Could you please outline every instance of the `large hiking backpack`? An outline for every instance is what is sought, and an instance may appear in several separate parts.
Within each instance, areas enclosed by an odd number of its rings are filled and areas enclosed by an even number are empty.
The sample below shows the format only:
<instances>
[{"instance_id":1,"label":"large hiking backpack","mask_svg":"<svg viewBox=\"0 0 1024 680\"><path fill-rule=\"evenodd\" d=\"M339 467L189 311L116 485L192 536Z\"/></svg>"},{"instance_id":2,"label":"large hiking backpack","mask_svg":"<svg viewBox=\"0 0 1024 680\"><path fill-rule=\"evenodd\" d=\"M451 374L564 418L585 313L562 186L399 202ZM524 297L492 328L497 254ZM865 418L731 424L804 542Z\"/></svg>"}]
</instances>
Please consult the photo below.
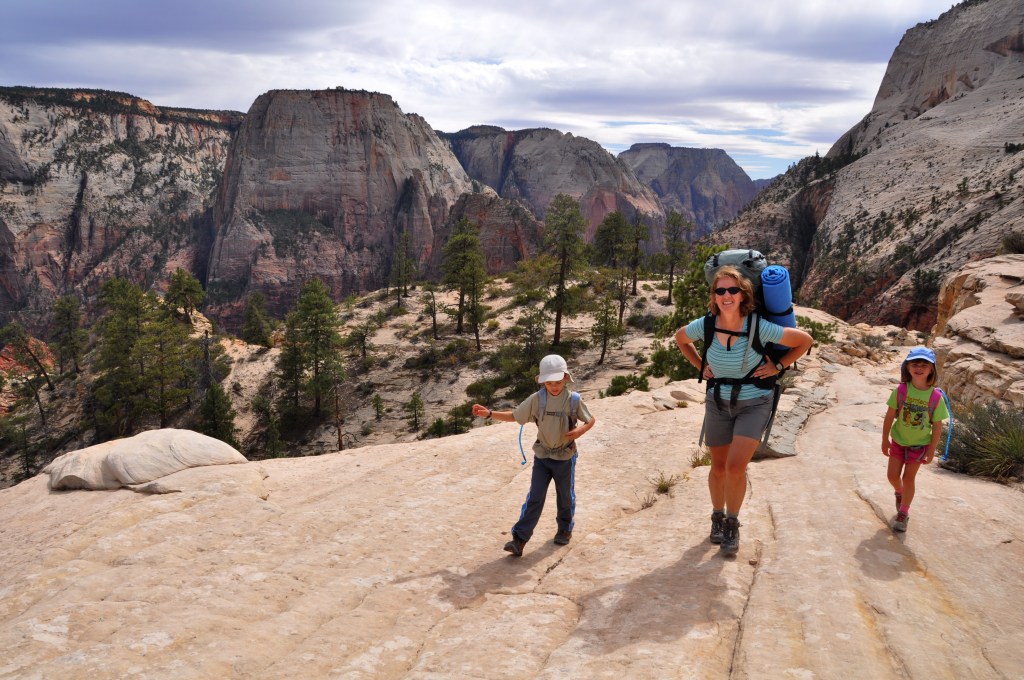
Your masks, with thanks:
<instances>
[{"instance_id":1,"label":"large hiking backpack","mask_svg":"<svg viewBox=\"0 0 1024 680\"><path fill-rule=\"evenodd\" d=\"M772 343L765 345L760 338L759 325L761 317L785 327L795 327L796 323L788 272L784 267L768 264L764 254L752 249L732 249L711 255L704 264L705 276L709 286L713 283L716 272L722 266L731 265L750 281L754 290L755 310L747 317L747 331L717 330L728 335L738 337L749 337L749 349L775 363L789 351L788 347ZM755 362L748 374L742 378L713 378L708 380L707 389L720 405L722 386L732 387L729 399L731 406L735 406L741 386L747 384L774 391L771 413L762 440L766 444L772 428L781 394L778 380L785 371L768 378L754 378L753 373L762 362ZM704 332L700 371L698 382L703 381L707 353L716 332L715 317L710 311L704 318ZM703 442L704 428L702 428L699 442Z\"/></svg>"},{"instance_id":2,"label":"large hiking backpack","mask_svg":"<svg viewBox=\"0 0 1024 680\"><path fill-rule=\"evenodd\" d=\"M940 401L944 401L949 418L949 424L947 430L947 437L944 454L941 459L944 461L948 459L949 451L949 447L953 425L953 420L951 404L947 394L940 387L933 387L929 397L928 410L928 422L931 423L936 409ZM897 388L897 406L896 410L898 418L906 402L908 389L906 382L901 382Z\"/></svg>"}]
</instances>

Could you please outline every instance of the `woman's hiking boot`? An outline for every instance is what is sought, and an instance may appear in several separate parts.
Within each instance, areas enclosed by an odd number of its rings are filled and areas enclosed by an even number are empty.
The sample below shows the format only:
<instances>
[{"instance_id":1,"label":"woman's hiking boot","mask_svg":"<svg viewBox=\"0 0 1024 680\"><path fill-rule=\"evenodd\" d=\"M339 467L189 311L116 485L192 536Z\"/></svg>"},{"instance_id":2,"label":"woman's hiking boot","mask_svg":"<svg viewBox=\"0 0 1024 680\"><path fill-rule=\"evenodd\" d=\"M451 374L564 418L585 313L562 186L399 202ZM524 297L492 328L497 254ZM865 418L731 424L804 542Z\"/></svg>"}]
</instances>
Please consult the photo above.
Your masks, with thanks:
<instances>
[{"instance_id":1,"label":"woman's hiking boot","mask_svg":"<svg viewBox=\"0 0 1024 680\"><path fill-rule=\"evenodd\" d=\"M714 511L711 516L711 523L710 542L713 544L721 544L724 536L724 529L725 513L721 511Z\"/></svg>"},{"instance_id":2,"label":"woman's hiking boot","mask_svg":"<svg viewBox=\"0 0 1024 680\"><path fill-rule=\"evenodd\" d=\"M725 555L734 555L738 552L739 540L739 530L740 524L737 517L725 517L723 529L723 537L720 546L720 551Z\"/></svg>"},{"instance_id":3,"label":"woman's hiking boot","mask_svg":"<svg viewBox=\"0 0 1024 680\"><path fill-rule=\"evenodd\" d=\"M907 531L907 525L909 521L908 513L904 512L898 512L894 521L893 520L892 528L894 531L903 532Z\"/></svg>"}]
</instances>

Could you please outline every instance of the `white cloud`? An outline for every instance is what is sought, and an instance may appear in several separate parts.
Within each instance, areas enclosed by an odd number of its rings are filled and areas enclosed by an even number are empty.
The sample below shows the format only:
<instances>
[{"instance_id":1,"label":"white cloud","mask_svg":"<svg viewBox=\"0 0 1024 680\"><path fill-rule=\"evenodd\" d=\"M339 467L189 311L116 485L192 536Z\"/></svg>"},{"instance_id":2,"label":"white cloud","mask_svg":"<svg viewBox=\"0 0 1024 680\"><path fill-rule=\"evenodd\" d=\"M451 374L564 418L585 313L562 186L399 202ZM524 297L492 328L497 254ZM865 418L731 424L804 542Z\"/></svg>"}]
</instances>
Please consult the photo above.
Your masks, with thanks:
<instances>
[{"instance_id":1,"label":"white cloud","mask_svg":"<svg viewBox=\"0 0 1024 680\"><path fill-rule=\"evenodd\" d=\"M166 106L246 110L255 98L269 89L345 87L389 93L406 112L418 113L437 129L452 131L483 122L513 128L542 125L588 137L613 150L640 141L723 148L757 177L774 174L805 155L822 152L869 111L887 62L904 32L920 21L935 19L953 4L947 0L865 0L861 2L752 0L663 0L629 3L597 1L523 0L519 3L391 0L370 1L184 0L170 5L118 0L83 5L77 0L36 0L4 14L10 39L0 44L0 83L15 85L94 87L129 92Z\"/></svg>"}]
</instances>

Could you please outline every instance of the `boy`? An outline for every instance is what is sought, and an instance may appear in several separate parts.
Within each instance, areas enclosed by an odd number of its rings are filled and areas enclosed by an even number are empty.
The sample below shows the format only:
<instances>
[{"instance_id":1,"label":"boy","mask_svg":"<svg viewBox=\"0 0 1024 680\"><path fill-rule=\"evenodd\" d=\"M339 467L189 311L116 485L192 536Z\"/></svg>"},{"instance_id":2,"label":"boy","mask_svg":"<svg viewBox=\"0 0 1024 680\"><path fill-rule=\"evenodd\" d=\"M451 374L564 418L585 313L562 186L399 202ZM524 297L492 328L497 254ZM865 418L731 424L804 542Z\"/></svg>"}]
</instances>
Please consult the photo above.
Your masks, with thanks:
<instances>
[{"instance_id":1,"label":"boy","mask_svg":"<svg viewBox=\"0 0 1024 680\"><path fill-rule=\"evenodd\" d=\"M592 428L596 421L577 394L574 414L573 394L566 386L572 379L564 359L558 355L548 355L541 360L536 381L544 385L544 408L541 414L542 396L540 392L532 394L513 411L493 411L479 404L473 404L473 416L492 418L497 421L525 423L533 421L538 425L537 439L533 446L534 458L530 490L522 507L520 517L512 529L512 539L504 545L504 550L517 557L522 555L524 546L530 539L542 513L548 487L551 481L555 481L558 529L553 541L559 545L567 545L571 539L574 524L575 500L574 483L577 454L576 440ZM584 424L576 425L577 418Z\"/></svg>"}]
</instances>

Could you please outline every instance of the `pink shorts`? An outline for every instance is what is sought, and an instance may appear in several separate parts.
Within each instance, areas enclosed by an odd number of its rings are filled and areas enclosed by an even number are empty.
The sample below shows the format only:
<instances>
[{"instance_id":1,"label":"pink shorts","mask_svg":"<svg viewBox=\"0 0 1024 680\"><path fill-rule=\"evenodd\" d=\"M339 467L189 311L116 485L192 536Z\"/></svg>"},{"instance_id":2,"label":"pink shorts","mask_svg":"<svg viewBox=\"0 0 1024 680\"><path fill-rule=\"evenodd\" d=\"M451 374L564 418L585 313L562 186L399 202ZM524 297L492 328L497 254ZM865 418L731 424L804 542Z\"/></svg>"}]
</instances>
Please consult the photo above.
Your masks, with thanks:
<instances>
[{"instance_id":1,"label":"pink shorts","mask_svg":"<svg viewBox=\"0 0 1024 680\"><path fill-rule=\"evenodd\" d=\"M921 463L927 449L927 445L912 447L906 447L898 444L894 441L890 441L889 456L907 463Z\"/></svg>"}]
</instances>

